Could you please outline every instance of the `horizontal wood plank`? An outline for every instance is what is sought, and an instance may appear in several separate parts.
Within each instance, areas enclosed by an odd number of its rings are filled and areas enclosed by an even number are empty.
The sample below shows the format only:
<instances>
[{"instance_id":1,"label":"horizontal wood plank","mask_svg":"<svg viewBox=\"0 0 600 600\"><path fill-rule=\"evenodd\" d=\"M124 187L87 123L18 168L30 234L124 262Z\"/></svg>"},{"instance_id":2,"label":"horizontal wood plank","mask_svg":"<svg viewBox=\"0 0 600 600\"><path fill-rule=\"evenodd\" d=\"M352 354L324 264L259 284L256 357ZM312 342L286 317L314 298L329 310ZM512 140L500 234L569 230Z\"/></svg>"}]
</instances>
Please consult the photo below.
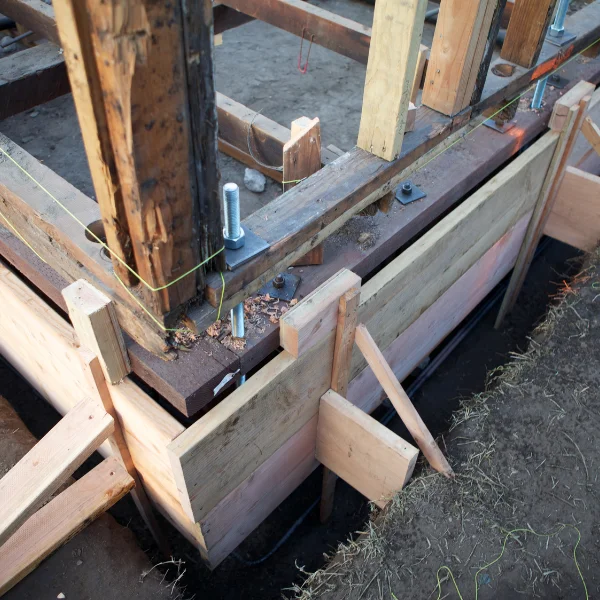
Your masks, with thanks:
<instances>
[{"instance_id":1,"label":"horizontal wood plank","mask_svg":"<svg viewBox=\"0 0 600 600\"><path fill-rule=\"evenodd\" d=\"M418 450L331 389L321 398L319 413L315 456L324 465L381 508L391 499L393 495L404 487L412 474L418 455Z\"/></svg>"}]
</instances>

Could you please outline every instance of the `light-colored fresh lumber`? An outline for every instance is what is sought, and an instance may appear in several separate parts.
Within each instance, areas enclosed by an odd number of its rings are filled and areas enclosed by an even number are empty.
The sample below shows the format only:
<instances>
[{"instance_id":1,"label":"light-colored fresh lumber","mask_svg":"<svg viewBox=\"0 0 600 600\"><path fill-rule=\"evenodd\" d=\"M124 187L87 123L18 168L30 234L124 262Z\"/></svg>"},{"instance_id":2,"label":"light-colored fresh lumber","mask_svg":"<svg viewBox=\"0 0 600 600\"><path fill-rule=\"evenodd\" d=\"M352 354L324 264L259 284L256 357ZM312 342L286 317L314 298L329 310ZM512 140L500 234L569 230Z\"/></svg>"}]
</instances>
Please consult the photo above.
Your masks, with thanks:
<instances>
[{"instance_id":1,"label":"light-colored fresh lumber","mask_svg":"<svg viewBox=\"0 0 600 600\"><path fill-rule=\"evenodd\" d=\"M555 202L544 229L545 234L587 252L594 251L600 239L600 177L573 167L567 167L565 174L557 194Z\"/></svg>"},{"instance_id":2,"label":"light-colored fresh lumber","mask_svg":"<svg viewBox=\"0 0 600 600\"><path fill-rule=\"evenodd\" d=\"M48 556L112 506L133 488L134 482L117 458L111 457L104 461L73 484L30 517L6 543L0 546L0 595L4 594L38 566Z\"/></svg>"},{"instance_id":3,"label":"light-colored fresh lumber","mask_svg":"<svg viewBox=\"0 0 600 600\"><path fill-rule=\"evenodd\" d=\"M433 468L447 477L451 477L454 473L447 461L390 367L382 353L364 325L360 323L356 330L356 343L393 405L404 424Z\"/></svg>"},{"instance_id":4,"label":"light-colored fresh lumber","mask_svg":"<svg viewBox=\"0 0 600 600\"><path fill-rule=\"evenodd\" d=\"M532 67L536 62L539 56L556 2L556 0L518 0L512 9L505 38L500 55L503 59L517 64L527 68Z\"/></svg>"},{"instance_id":5,"label":"light-colored fresh lumber","mask_svg":"<svg viewBox=\"0 0 600 600\"><path fill-rule=\"evenodd\" d=\"M172 466L187 516L200 523L230 494L316 416L320 398L331 386L337 303L328 320L330 333L316 346L296 359L287 351L281 353L169 445ZM525 215L532 211L559 136L551 131L533 145L362 287L359 321L365 322L377 342L384 350L467 271ZM364 368L365 362L358 351L358 361L353 366L351 378ZM305 373L310 373L308 384Z\"/></svg>"},{"instance_id":6,"label":"light-colored fresh lumber","mask_svg":"<svg viewBox=\"0 0 600 600\"><path fill-rule=\"evenodd\" d=\"M555 102L549 124L551 130L560 132L564 130L569 111L573 106L578 105L583 98L594 93L595 89L595 85L589 82L584 81L580 81L576 84Z\"/></svg>"},{"instance_id":7,"label":"light-colored fresh lumber","mask_svg":"<svg viewBox=\"0 0 600 600\"><path fill-rule=\"evenodd\" d=\"M600 154L600 129L593 121L590 117L586 117L582 124L581 131L596 153Z\"/></svg>"},{"instance_id":8,"label":"light-colored fresh lumber","mask_svg":"<svg viewBox=\"0 0 600 600\"><path fill-rule=\"evenodd\" d=\"M481 62L484 56L489 31L491 27L497 0L442 0L430 54L426 80L423 87L422 104L446 115L455 115L469 105L474 92Z\"/></svg>"},{"instance_id":9,"label":"light-colored fresh lumber","mask_svg":"<svg viewBox=\"0 0 600 600\"><path fill-rule=\"evenodd\" d=\"M506 315L513 307L520 292L538 244L552 209L566 169L568 159L580 130L583 119L587 113L587 108L592 96L586 96L579 104L571 107L563 130L559 135L559 140L534 208L533 214L518 258L495 323L496 329L501 326Z\"/></svg>"},{"instance_id":10,"label":"light-colored fresh lumber","mask_svg":"<svg viewBox=\"0 0 600 600\"><path fill-rule=\"evenodd\" d=\"M318 412L285 442L259 467L248 475L242 483L216 506L200 524L207 546L211 548L211 565L216 566L226 557L320 465L314 457ZM513 266L531 213L528 213L480 259L406 329L384 353L398 378L402 380L467 316L506 275ZM364 411L371 412L384 400L385 394L369 367L350 383L348 399Z\"/></svg>"},{"instance_id":11,"label":"light-colored fresh lumber","mask_svg":"<svg viewBox=\"0 0 600 600\"><path fill-rule=\"evenodd\" d=\"M464 273L526 214L530 213L538 197L559 136L556 132L549 132L519 156L398 257L362 286L359 321L365 324L379 347L384 350ZM351 379L364 368L365 362L360 352L354 351Z\"/></svg>"},{"instance_id":12,"label":"light-colored fresh lumber","mask_svg":"<svg viewBox=\"0 0 600 600\"><path fill-rule=\"evenodd\" d=\"M69 313L70 319L82 345L91 350L99 359L107 379L113 384L118 383L131 372L131 368L122 333L118 322L114 305L110 299L86 281L82 279L73 283L62 291Z\"/></svg>"},{"instance_id":13,"label":"light-colored fresh lumber","mask_svg":"<svg viewBox=\"0 0 600 600\"><path fill-rule=\"evenodd\" d=\"M78 341L73 328L15 275L0 262L0 352L42 396L63 416L85 396L93 397L98 391L91 386L85 373ZM205 553L204 542L198 526L186 516L183 510L167 453L167 445L184 431L184 427L127 377L120 384L108 386L118 419L134 464L148 494L160 511L195 545ZM106 442L99 448L104 457L111 454L111 447Z\"/></svg>"},{"instance_id":14,"label":"light-colored fresh lumber","mask_svg":"<svg viewBox=\"0 0 600 600\"><path fill-rule=\"evenodd\" d=\"M72 474L99 446L114 430L114 422L97 398L88 398L83 400L67 413L51 431L47 434L0 480L0 546L4 543Z\"/></svg>"},{"instance_id":15,"label":"light-colored fresh lumber","mask_svg":"<svg viewBox=\"0 0 600 600\"><path fill-rule=\"evenodd\" d=\"M360 289L353 289L341 296L339 301L331 385L331 389L344 398L347 394L351 363L360 299ZM326 522L332 514L337 475L326 466L324 466L323 475L322 493L320 507L320 516L321 522Z\"/></svg>"},{"instance_id":16,"label":"light-colored fresh lumber","mask_svg":"<svg viewBox=\"0 0 600 600\"><path fill-rule=\"evenodd\" d=\"M427 4L427 0L409 0L399 3L395 0L378 0L375 6L371 42L365 84L361 120L357 146L381 158L391 161L400 154L419 56L425 15Z\"/></svg>"},{"instance_id":17,"label":"light-colored fresh lumber","mask_svg":"<svg viewBox=\"0 0 600 600\"><path fill-rule=\"evenodd\" d=\"M316 458L323 464L372 501L382 508L396 492L403 488L412 474L418 455L418 450L334 391L330 389L321 399L319 411L316 448Z\"/></svg>"},{"instance_id":18,"label":"light-colored fresh lumber","mask_svg":"<svg viewBox=\"0 0 600 600\"><path fill-rule=\"evenodd\" d=\"M319 345L337 326L338 308L340 297L350 290L360 288L360 278L346 268L337 273L308 295L299 303L287 312L280 320L280 345L293 356L297 358L308 352L312 348Z\"/></svg>"}]
</instances>

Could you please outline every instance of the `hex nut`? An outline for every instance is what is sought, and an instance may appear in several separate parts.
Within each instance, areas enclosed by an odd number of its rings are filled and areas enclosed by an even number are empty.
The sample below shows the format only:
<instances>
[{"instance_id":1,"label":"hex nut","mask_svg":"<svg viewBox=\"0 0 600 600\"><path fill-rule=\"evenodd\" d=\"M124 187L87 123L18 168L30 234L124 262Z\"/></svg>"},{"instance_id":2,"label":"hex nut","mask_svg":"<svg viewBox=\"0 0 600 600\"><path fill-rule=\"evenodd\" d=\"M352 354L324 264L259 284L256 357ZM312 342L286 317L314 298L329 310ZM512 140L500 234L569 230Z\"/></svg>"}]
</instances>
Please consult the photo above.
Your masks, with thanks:
<instances>
[{"instance_id":1,"label":"hex nut","mask_svg":"<svg viewBox=\"0 0 600 600\"><path fill-rule=\"evenodd\" d=\"M225 248L233 250L237 250L245 245L245 233L242 227L240 227L240 236L235 239L230 239L226 237L226 232L224 228L224 244Z\"/></svg>"}]
</instances>

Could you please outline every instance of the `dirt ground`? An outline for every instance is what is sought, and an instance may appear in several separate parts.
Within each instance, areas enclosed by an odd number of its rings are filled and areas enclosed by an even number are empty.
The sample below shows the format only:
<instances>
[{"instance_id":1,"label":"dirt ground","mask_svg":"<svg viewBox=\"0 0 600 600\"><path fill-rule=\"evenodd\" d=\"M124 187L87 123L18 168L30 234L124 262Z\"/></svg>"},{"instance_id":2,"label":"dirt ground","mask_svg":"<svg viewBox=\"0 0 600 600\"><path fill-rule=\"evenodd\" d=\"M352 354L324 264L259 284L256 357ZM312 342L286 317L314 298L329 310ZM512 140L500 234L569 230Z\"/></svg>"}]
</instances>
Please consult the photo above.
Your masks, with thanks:
<instances>
[{"instance_id":1,"label":"dirt ground","mask_svg":"<svg viewBox=\"0 0 600 600\"><path fill-rule=\"evenodd\" d=\"M313 574L294 598L310 599L453 598L474 596L481 598L511 599L517 597L554 599L594 597L600 589L600 506L598 502L600 465L597 440L600 412L598 361L600 357L600 250L587 263L579 275L561 290L562 302L551 310L546 321L535 330L526 353L513 355L511 363L492 372L490 390L464 399L460 410L453 415L451 428L443 443L457 478L450 482L423 465L419 475L369 527L366 535L340 549L328 569Z\"/></svg>"},{"instance_id":2,"label":"dirt ground","mask_svg":"<svg viewBox=\"0 0 600 600\"><path fill-rule=\"evenodd\" d=\"M219 91L286 126L298 116L321 117L323 142L348 150L355 144L359 123L365 67L317 46L312 47L308 75L301 75L296 68L300 38L258 22L254 22L224 34L224 44L216 49L216 81ZM320 495L321 475L319 469L303 484L214 572L209 571L188 543L169 527L175 558L185 561L186 573L181 582L187 587L189 597L230 600L265 600L281 598L282 590L305 579L298 566L311 573L325 565L324 553L329 553L356 531L362 531L369 516L369 507L362 496L341 481L338 487L333 517L327 525L320 525L317 508L307 512ZM444 431L460 397L484 391L487 371L505 363L510 352L526 348L526 336L545 313L549 294L554 292L570 268L567 261L576 253L570 248L553 241L535 263L517 308L501 331L493 330L493 315L488 315L417 394L415 402L428 425L436 434ZM0 130L89 196L94 195L71 97L67 96L0 123ZM0 390L17 410L29 428L39 437L57 420L57 414L0 360ZM281 187L270 180L264 193L254 194L243 187L244 166L221 154L222 182L235 181L241 186L242 215L249 214L279 194ZM132 530L154 564L159 560L153 545L130 500L124 499L112 512L119 522ZM321 0L313 3L367 25L372 20L372 8L360 0ZM266 556L295 524L293 534L259 565L246 564ZM364 231L365 218L355 217L348 227L360 222L357 230ZM423 42L430 42L432 27L428 27ZM100 588L92 600L105 598ZM392 421L391 428L401 432L399 423ZM174 577L172 569L166 579Z\"/></svg>"}]
</instances>

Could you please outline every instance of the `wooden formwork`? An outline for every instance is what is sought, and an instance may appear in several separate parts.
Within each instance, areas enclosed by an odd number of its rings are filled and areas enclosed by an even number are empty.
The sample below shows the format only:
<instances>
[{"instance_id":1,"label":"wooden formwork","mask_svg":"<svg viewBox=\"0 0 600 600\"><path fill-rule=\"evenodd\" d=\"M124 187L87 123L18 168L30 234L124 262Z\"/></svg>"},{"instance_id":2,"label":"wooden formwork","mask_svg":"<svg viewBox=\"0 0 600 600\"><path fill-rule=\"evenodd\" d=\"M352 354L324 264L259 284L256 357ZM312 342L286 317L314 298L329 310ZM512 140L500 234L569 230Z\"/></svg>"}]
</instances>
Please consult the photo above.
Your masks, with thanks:
<instances>
[{"instance_id":1,"label":"wooden formwork","mask_svg":"<svg viewBox=\"0 0 600 600\"><path fill-rule=\"evenodd\" d=\"M0 229L0 251L4 258L61 308L68 308L60 290L71 280L85 279L112 300L120 324L130 337L127 348L133 371L189 416L211 403L215 404L187 429L127 377L108 386L140 481L156 505L199 550L210 566L215 567L319 465L315 455L320 401L332 386L338 300L346 290L331 288L342 265L361 275L379 270L361 285L358 321L364 323L400 381L413 370L537 242L542 231L586 249L595 241L597 204L588 189L598 190L594 176L575 173L564 164L574 137L585 122L584 111L598 100L575 94L561 122L544 134L558 91L549 91L545 109L521 114L513 131L503 136L480 127L484 110L504 104L600 38L600 5L595 2L570 18L568 28L579 36L562 50L544 43L527 28L531 67L513 64L509 78L493 74L505 60L491 58L504 2L473 1L462 19L453 1L443 0L438 19L447 33L444 48L433 45L424 79L423 105L417 107L414 130L403 133L419 60L424 1L397 4L378 0L373 31L299 0L227 1L215 7L215 28L247 20L240 12L296 33L369 65L359 146L339 157L245 220L243 225L271 244L267 252L235 271L217 272L223 266L209 262L194 275L195 283L144 292L120 261L105 261L83 227L100 220L113 229L113 240L107 230L107 244L157 289L218 250L220 223L212 165L216 164L217 139L205 122L219 120L219 148L248 163L248 131L262 143L258 151L278 162L294 133L220 95L211 95L212 5L208 2L181 20L181 32L162 33L170 61L186 60L199 87L178 87L179 107L160 104L161 113L181 124L188 142L177 137L178 164L176 206L146 189L154 139L141 132L151 121L120 119L106 105L109 96L122 108L128 93L143 94L156 72L143 85L114 58L127 50L134 65L141 51L128 28L124 49L112 47L102 34L122 17L116 0L88 18L74 2L55 0L60 38L50 9L29 0L0 0L0 10L63 46L99 202L93 202L0 133L0 145L15 162L3 155L0 165L0 210L9 226ZM306 350L294 353L287 347L222 400L211 392L228 373L249 370L279 344L278 325L264 335L259 356L230 356L205 339L200 364L213 373L202 382L211 394L190 393L174 402L180 360L156 362L146 349L171 359L176 351L161 326L171 328L183 314L200 329L213 321L220 302L224 311L253 293L260 285L325 240L354 214L390 193L398 182L426 167L444 174L428 199L393 215L379 247L372 254L326 260L310 282L314 289L323 283L328 303L313 306L320 327L308 331ZM63 414L74 406L88 390L77 348L90 342L4 265L0 276L0 348L4 356ZM368 414L380 403L385 393L357 350L351 357L347 400ZM188 216L192 229L185 236L204 231L187 256L185 239L147 238L149 219L169 232L178 215ZM124 26L139 25L142 38L159 25L159 6L139 0ZM599 63L571 61L563 71L575 83L582 78L595 83L600 77ZM463 166L442 152L465 137L473 144L473 163ZM575 207L564 186L580 185L587 201ZM394 258L398 249L462 200L460 204ZM138 163L127 160L138 144L150 144ZM525 150L472 194L468 193L526 146ZM202 230L198 214L214 216L211 231ZM152 70L152 48L144 49L144 68ZM584 126L586 136L595 140L593 124ZM148 97L148 120L156 108ZM51 68L65 70L56 56ZM155 184L166 186L164 171ZM203 304L191 304L201 291ZM587 221L585 235L577 224Z\"/></svg>"}]
</instances>

